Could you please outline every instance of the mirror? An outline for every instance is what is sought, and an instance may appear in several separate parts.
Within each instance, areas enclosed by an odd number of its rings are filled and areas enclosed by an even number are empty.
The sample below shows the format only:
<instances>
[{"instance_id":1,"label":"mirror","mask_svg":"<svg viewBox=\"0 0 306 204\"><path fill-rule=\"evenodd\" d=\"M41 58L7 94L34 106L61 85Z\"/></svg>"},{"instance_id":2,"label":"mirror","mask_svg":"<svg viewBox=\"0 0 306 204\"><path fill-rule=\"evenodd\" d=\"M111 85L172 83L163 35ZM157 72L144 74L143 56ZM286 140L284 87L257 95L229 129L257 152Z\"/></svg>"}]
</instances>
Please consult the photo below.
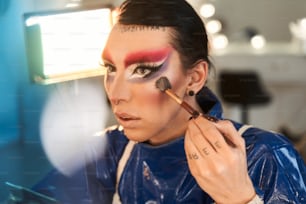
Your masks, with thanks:
<instances>
[{"instance_id":1,"label":"mirror","mask_svg":"<svg viewBox=\"0 0 306 204\"><path fill-rule=\"evenodd\" d=\"M289 28L289 22L295 22L299 19L306 17L306 0L293 0L295 1L287 0L245 0L189 0L190 3L198 10L200 10L201 5L205 3L212 3L215 7L215 15L210 18L215 18L220 19L223 25L222 32L228 37L229 41L244 41L247 37L255 32L264 36L268 42L286 42L291 41L292 37Z\"/></svg>"}]
</instances>

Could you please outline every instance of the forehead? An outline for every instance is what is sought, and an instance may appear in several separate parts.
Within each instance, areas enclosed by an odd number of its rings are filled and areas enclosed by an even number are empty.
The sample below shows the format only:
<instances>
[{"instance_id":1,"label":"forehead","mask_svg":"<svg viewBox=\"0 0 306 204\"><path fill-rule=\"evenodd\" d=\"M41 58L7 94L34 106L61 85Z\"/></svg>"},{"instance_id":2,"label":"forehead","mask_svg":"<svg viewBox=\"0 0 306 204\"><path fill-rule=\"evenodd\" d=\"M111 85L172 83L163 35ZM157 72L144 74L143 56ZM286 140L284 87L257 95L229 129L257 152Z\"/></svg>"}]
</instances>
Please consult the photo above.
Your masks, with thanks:
<instances>
[{"instance_id":1,"label":"forehead","mask_svg":"<svg viewBox=\"0 0 306 204\"><path fill-rule=\"evenodd\" d=\"M171 29L166 27L156 27L133 25L126 25L116 24L113 28L110 34L103 52L103 58L123 58L127 55L132 52L138 52L144 50L158 50L162 48L171 46L170 41L171 43L170 33Z\"/></svg>"}]
</instances>

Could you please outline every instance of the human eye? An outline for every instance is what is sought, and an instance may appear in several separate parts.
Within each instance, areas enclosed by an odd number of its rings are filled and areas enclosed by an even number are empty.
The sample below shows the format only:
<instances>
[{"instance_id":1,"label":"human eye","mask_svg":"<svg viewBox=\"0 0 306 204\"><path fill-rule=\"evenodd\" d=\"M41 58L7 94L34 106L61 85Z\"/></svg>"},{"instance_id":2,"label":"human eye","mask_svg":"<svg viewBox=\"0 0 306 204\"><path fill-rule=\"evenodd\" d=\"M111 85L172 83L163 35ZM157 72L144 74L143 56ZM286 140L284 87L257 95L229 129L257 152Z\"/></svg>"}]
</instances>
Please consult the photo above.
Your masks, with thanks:
<instances>
[{"instance_id":1,"label":"human eye","mask_svg":"<svg viewBox=\"0 0 306 204\"><path fill-rule=\"evenodd\" d=\"M141 78L147 78L151 76L159 70L162 66L162 63L161 65L151 64L138 64L132 71L131 76L130 74L130 79Z\"/></svg>"},{"instance_id":2,"label":"human eye","mask_svg":"<svg viewBox=\"0 0 306 204\"><path fill-rule=\"evenodd\" d=\"M116 72L116 68L113 64L106 62L102 63L101 65L105 70L107 75L114 74Z\"/></svg>"}]
</instances>

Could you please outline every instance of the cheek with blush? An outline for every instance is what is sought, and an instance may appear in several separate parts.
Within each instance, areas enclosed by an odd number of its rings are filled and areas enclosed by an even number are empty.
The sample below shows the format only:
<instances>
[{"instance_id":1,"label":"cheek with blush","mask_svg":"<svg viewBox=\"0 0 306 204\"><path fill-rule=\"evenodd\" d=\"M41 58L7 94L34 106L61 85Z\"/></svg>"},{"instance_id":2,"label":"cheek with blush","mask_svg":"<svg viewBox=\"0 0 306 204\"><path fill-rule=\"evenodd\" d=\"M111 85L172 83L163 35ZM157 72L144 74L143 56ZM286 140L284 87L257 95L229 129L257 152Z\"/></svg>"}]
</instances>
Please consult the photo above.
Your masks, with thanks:
<instances>
[{"instance_id":1,"label":"cheek with blush","mask_svg":"<svg viewBox=\"0 0 306 204\"><path fill-rule=\"evenodd\" d=\"M150 116L154 117L154 115L160 117L162 113L168 112L169 106L169 102L171 99L164 93L159 90L155 85L155 80L153 80L152 83L150 82L146 84L142 84L142 86L134 89L138 93L134 92L134 97L135 105L140 112L141 110L141 114L150 117Z\"/></svg>"},{"instance_id":2,"label":"cheek with blush","mask_svg":"<svg viewBox=\"0 0 306 204\"><path fill-rule=\"evenodd\" d=\"M139 89L139 90L137 94L137 99L138 103L136 104L140 107L139 108L143 107L147 107L150 110L156 109L153 107L160 107L165 99L164 97L165 97L163 93L158 90L158 89L154 87L154 89L143 89L145 88Z\"/></svg>"},{"instance_id":3,"label":"cheek with blush","mask_svg":"<svg viewBox=\"0 0 306 204\"><path fill-rule=\"evenodd\" d=\"M171 82L172 91L176 94L181 98L183 98L185 94L187 86L187 84L185 87L186 77L183 75L179 76L175 76L171 78L169 78L170 84Z\"/></svg>"},{"instance_id":4,"label":"cheek with blush","mask_svg":"<svg viewBox=\"0 0 306 204\"><path fill-rule=\"evenodd\" d=\"M140 102L136 105L138 106L140 110L143 110L141 114L143 114L147 116L152 119L154 118L160 121L164 120L168 120L167 119L166 115L171 114L174 110L175 109L179 108L175 101L166 94L158 90L156 91L147 91L147 90L140 93L138 102Z\"/></svg>"}]
</instances>

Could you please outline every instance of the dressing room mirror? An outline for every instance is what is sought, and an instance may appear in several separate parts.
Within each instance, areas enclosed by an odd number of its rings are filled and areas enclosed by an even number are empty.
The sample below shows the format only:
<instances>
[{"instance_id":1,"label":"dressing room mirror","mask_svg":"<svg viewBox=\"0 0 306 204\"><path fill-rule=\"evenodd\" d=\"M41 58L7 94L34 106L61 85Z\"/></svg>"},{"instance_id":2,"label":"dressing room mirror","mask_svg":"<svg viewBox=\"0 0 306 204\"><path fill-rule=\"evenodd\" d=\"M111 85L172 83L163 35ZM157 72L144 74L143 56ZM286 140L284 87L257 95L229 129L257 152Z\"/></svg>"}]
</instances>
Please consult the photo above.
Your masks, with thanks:
<instances>
[{"instance_id":1,"label":"dressing room mirror","mask_svg":"<svg viewBox=\"0 0 306 204\"><path fill-rule=\"evenodd\" d=\"M228 37L230 41L242 41L249 36L255 34L260 34L264 36L268 42L286 42L291 41L292 35L289 28L289 24L297 22L299 19L306 18L306 0L268 0L270 1L262 0L199 0L188 0L192 4L200 11L202 4L208 3L215 6L215 14L211 17L206 19L206 21L213 19L218 19L222 24L222 32Z\"/></svg>"}]
</instances>

